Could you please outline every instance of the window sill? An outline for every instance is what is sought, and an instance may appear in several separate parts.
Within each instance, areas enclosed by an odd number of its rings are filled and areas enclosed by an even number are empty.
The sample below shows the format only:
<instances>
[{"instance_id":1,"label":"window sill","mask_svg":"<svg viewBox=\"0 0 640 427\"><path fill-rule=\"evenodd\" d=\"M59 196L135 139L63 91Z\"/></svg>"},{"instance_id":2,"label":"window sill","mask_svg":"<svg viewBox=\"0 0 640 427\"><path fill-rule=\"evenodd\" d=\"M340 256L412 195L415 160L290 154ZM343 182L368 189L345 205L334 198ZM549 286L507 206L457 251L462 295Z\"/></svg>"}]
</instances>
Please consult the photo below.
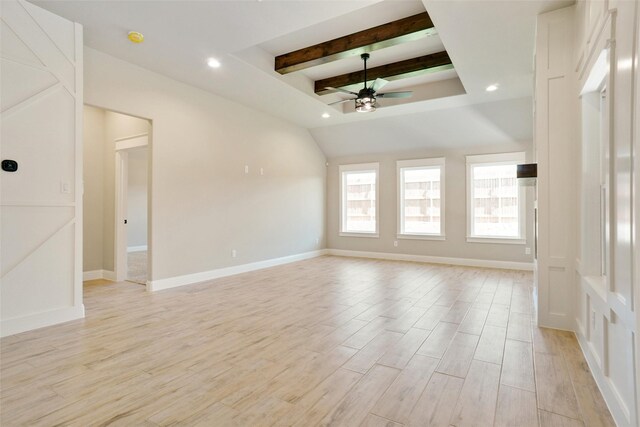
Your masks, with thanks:
<instances>
[{"instance_id":1,"label":"window sill","mask_svg":"<svg viewBox=\"0 0 640 427\"><path fill-rule=\"evenodd\" d=\"M357 237L374 238L378 238L380 234L376 233L358 232L339 232L339 236L344 237Z\"/></svg>"},{"instance_id":2,"label":"window sill","mask_svg":"<svg viewBox=\"0 0 640 427\"><path fill-rule=\"evenodd\" d=\"M444 235L440 235L418 234L397 234L397 239L418 240L433 240L442 241L446 240L446 236Z\"/></svg>"},{"instance_id":3,"label":"window sill","mask_svg":"<svg viewBox=\"0 0 640 427\"><path fill-rule=\"evenodd\" d=\"M501 244L525 245L527 240L519 238L507 238L481 237L469 236L465 239L467 243L478 243Z\"/></svg>"}]
</instances>

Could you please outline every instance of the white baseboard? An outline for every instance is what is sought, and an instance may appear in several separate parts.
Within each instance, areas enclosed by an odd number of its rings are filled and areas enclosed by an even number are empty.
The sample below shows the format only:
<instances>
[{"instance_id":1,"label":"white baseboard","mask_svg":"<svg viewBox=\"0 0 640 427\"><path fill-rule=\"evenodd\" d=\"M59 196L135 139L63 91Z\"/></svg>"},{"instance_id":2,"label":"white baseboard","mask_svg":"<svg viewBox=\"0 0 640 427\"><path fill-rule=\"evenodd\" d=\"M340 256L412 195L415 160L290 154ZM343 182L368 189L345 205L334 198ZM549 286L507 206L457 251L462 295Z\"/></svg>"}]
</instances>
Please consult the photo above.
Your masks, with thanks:
<instances>
[{"instance_id":1,"label":"white baseboard","mask_svg":"<svg viewBox=\"0 0 640 427\"><path fill-rule=\"evenodd\" d=\"M147 290L151 291L155 291L199 283L223 277L235 275L248 272L280 265L321 256L327 254L327 251L323 249L294 255L277 258L245 264L213 270L197 273L173 277L164 279L154 280L147 282Z\"/></svg>"},{"instance_id":2,"label":"white baseboard","mask_svg":"<svg viewBox=\"0 0 640 427\"><path fill-rule=\"evenodd\" d=\"M595 358L589 349L590 344L582 333L576 333L577 340L598 388L614 420L618 426L631 426L632 420L629 410L624 404L622 398L618 396L615 387L610 386L610 381L602 372Z\"/></svg>"},{"instance_id":3,"label":"white baseboard","mask_svg":"<svg viewBox=\"0 0 640 427\"><path fill-rule=\"evenodd\" d=\"M115 272L106 270L94 270L92 271L87 271L83 272L83 281L103 279L115 281L116 279Z\"/></svg>"},{"instance_id":4,"label":"white baseboard","mask_svg":"<svg viewBox=\"0 0 640 427\"><path fill-rule=\"evenodd\" d=\"M82 318L84 318L85 314L84 304L77 306L67 307L50 311L33 314L17 318L5 319L0 322L0 336L4 337L17 334L23 332L65 322Z\"/></svg>"},{"instance_id":5,"label":"white baseboard","mask_svg":"<svg viewBox=\"0 0 640 427\"><path fill-rule=\"evenodd\" d=\"M380 259L387 260L392 260L407 261L465 266L476 267L517 270L533 271L534 263L503 261L459 258L404 254L388 253L332 249L328 249L328 254L337 256Z\"/></svg>"},{"instance_id":6,"label":"white baseboard","mask_svg":"<svg viewBox=\"0 0 640 427\"><path fill-rule=\"evenodd\" d=\"M127 247L127 252L134 252L147 251L148 249L147 245L142 245L138 246L133 246Z\"/></svg>"}]
</instances>

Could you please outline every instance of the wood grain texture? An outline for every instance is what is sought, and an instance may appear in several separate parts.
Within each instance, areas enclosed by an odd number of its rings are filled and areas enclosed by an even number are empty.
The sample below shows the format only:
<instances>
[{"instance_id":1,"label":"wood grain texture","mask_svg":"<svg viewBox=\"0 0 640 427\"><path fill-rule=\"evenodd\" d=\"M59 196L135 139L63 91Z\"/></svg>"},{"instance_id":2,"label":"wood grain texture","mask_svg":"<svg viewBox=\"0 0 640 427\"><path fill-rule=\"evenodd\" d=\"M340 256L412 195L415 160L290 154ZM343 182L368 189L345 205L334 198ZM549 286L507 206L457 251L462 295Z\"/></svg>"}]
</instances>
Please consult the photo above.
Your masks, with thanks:
<instances>
[{"instance_id":1,"label":"wood grain texture","mask_svg":"<svg viewBox=\"0 0 640 427\"><path fill-rule=\"evenodd\" d=\"M501 385L498 396L498 403L496 411L495 427L511 427L515 426L522 427L538 427L538 417L536 399L535 393L507 386Z\"/></svg>"},{"instance_id":2,"label":"wood grain texture","mask_svg":"<svg viewBox=\"0 0 640 427\"><path fill-rule=\"evenodd\" d=\"M442 374L436 372L432 376L425 390L409 415L408 425L413 426L419 426L448 427L453 414L454 406L451 402L456 402L460 393L464 381L463 379Z\"/></svg>"},{"instance_id":3,"label":"wood grain texture","mask_svg":"<svg viewBox=\"0 0 640 427\"><path fill-rule=\"evenodd\" d=\"M403 424L407 423L409 414L420 397L437 365L438 359L431 358L426 356L415 355L406 367L373 408L372 413L379 415L387 419L393 420Z\"/></svg>"},{"instance_id":4,"label":"wood grain texture","mask_svg":"<svg viewBox=\"0 0 640 427\"><path fill-rule=\"evenodd\" d=\"M313 61L321 60L325 63L362 52L369 52L383 46L387 47L408 41L402 37L413 36L412 41L420 37L425 37L429 34L428 30L433 29L433 24L428 14L424 12L412 16L347 35L321 43L303 48L295 51L276 56L275 61L275 70L282 74L304 69L315 64ZM386 40L388 43L383 44Z\"/></svg>"},{"instance_id":5,"label":"wood grain texture","mask_svg":"<svg viewBox=\"0 0 640 427\"><path fill-rule=\"evenodd\" d=\"M531 273L375 260L323 257L152 294L135 284L96 281L85 284L86 319L4 338L0 342L0 358L2 425L182 425L277 426L356 425L425 425L444 426L529 424L534 396L541 425L614 425L572 333L533 327L524 306L532 289ZM457 321L462 310L467 313L460 324L440 321L448 313ZM513 336L532 340L506 338L509 326ZM473 310L487 311L486 321ZM482 330L480 336L460 331L470 331ZM531 368L537 383L531 384Z\"/></svg>"},{"instance_id":6,"label":"wood grain texture","mask_svg":"<svg viewBox=\"0 0 640 427\"><path fill-rule=\"evenodd\" d=\"M544 410L576 419L581 419L576 396L566 366L564 358L560 355L551 355L543 353L535 353L535 375L538 392L538 407Z\"/></svg>"},{"instance_id":7,"label":"wood grain texture","mask_svg":"<svg viewBox=\"0 0 640 427\"><path fill-rule=\"evenodd\" d=\"M437 368L437 371L446 374L464 378L467 374L473 358L479 338L478 336L458 332L455 336L446 352L443 356Z\"/></svg>"},{"instance_id":8,"label":"wood grain texture","mask_svg":"<svg viewBox=\"0 0 640 427\"><path fill-rule=\"evenodd\" d=\"M528 391L535 392L535 387L534 370L532 348L530 344L525 342L507 339L505 346L503 363L501 377L501 384L519 388Z\"/></svg>"},{"instance_id":9,"label":"wood grain texture","mask_svg":"<svg viewBox=\"0 0 640 427\"><path fill-rule=\"evenodd\" d=\"M500 374L500 366L481 361L473 360L457 402L455 408L451 423L456 426L490 426L494 424Z\"/></svg>"},{"instance_id":10,"label":"wood grain texture","mask_svg":"<svg viewBox=\"0 0 640 427\"><path fill-rule=\"evenodd\" d=\"M496 364L502 364L504 349L504 345L506 337L506 328L502 327L486 325L484 328L474 355L475 359Z\"/></svg>"}]
</instances>

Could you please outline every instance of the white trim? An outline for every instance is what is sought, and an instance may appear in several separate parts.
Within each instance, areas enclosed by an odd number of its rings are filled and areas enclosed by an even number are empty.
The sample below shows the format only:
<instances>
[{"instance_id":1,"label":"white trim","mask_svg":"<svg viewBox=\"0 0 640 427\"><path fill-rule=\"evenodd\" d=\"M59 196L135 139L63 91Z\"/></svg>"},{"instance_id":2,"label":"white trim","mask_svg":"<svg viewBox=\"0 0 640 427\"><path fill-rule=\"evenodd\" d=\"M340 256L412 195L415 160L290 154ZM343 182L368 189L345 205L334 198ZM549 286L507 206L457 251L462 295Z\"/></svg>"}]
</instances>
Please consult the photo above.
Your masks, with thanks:
<instances>
[{"instance_id":1,"label":"white trim","mask_svg":"<svg viewBox=\"0 0 640 427\"><path fill-rule=\"evenodd\" d=\"M115 140L115 151L124 150L138 148L143 148L148 146L148 134L144 134L122 138Z\"/></svg>"},{"instance_id":2,"label":"white trim","mask_svg":"<svg viewBox=\"0 0 640 427\"><path fill-rule=\"evenodd\" d=\"M523 243L518 242L515 244L522 244L526 243L526 192L524 186L518 185L518 230L519 236L513 238L505 237L478 236L474 235L472 216L473 197L473 183L472 168L476 165L494 166L501 165L508 165L525 163L526 159L526 152L510 152L508 153L478 155L466 155L466 198L467 242L473 242L480 243L480 239L486 239L494 243L514 243L510 239L525 242Z\"/></svg>"},{"instance_id":3,"label":"white trim","mask_svg":"<svg viewBox=\"0 0 640 427\"><path fill-rule=\"evenodd\" d=\"M303 253L244 264L196 273L156 280L147 281L147 290L152 292L176 287L194 284L208 281L220 278L244 273L312 258L328 254L326 250L322 249Z\"/></svg>"},{"instance_id":4,"label":"white trim","mask_svg":"<svg viewBox=\"0 0 640 427\"><path fill-rule=\"evenodd\" d=\"M115 152L115 224L114 257L115 263L114 267L117 282L126 280L127 268L127 236L126 225L123 223L127 216L127 193L128 171L128 150L120 150Z\"/></svg>"},{"instance_id":5,"label":"white trim","mask_svg":"<svg viewBox=\"0 0 640 427\"><path fill-rule=\"evenodd\" d=\"M483 237L475 236L469 236L465 239L467 243L478 243L501 244L507 244L522 245L526 244L526 239L520 238L491 237L487 236L481 236Z\"/></svg>"},{"instance_id":6,"label":"white trim","mask_svg":"<svg viewBox=\"0 0 640 427\"><path fill-rule=\"evenodd\" d=\"M147 245L141 245L137 246L131 246L127 247L127 252L136 252L147 251L148 249Z\"/></svg>"},{"instance_id":7,"label":"white trim","mask_svg":"<svg viewBox=\"0 0 640 427\"><path fill-rule=\"evenodd\" d=\"M598 362L597 353L593 352L591 344L582 333L575 333L578 343L597 386L609 411L613 417L615 421L622 419L627 422L631 421L630 412L622 398L618 394L616 389L609 378L603 374ZM591 351L584 351L588 349Z\"/></svg>"},{"instance_id":8,"label":"white trim","mask_svg":"<svg viewBox=\"0 0 640 427\"><path fill-rule=\"evenodd\" d=\"M398 234L396 235L397 239L416 240L433 240L442 241L446 240L446 236L444 235L428 234Z\"/></svg>"},{"instance_id":9,"label":"white trim","mask_svg":"<svg viewBox=\"0 0 640 427\"><path fill-rule=\"evenodd\" d=\"M32 314L22 317L6 319L0 322L0 336L4 337L61 323L83 318L85 314L84 304L79 304L81 305L62 308L49 311Z\"/></svg>"},{"instance_id":10,"label":"white trim","mask_svg":"<svg viewBox=\"0 0 640 427\"><path fill-rule=\"evenodd\" d=\"M328 249L328 254L336 256L363 258L404 261L464 266L501 269L533 271L534 263L518 262L491 260L471 259L448 257L444 257L421 255L386 253L332 249Z\"/></svg>"},{"instance_id":11,"label":"white trim","mask_svg":"<svg viewBox=\"0 0 640 427\"><path fill-rule=\"evenodd\" d=\"M83 281L103 279L103 270L94 270L92 271L84 271L83 274Z\"/></svg>"},{"instance_id":12,"label":"white trim","mask_svg":"<svg viewBox=\"0 0 640 427\"><path fill-rule=\"evenodd\" d=\"M116 276L113 271L103 270L95 270L91 271L87 271L83 272L83 276L82 281L94 280L103 279L107 280L116 281Z\"/></svg>"},{"instance_id":13,"label":"white trim","mask_svg":"<svg viewBox=\"0 0 640 427\"><path fill-rule=\"evenodd\" d=\"M380 180L379 163L375 162L376 163L365 163L357 164L339 165L339 231L340 235L359 236L378 237L379 231L379 217L380 213L379 204L379 197L380 193L379 184ZM375 172L376 179L375 180L375 232L361 232L344 230L344 225L346 221L346 213L344 209L346 195L344 191L345 184L344 179L345 172Z\"/></svg>"},{"instance_id":14,"label":"white trim","mask_svg":"<svg viewBox=\"0 0 640 427\"><path fill-rule=\"evenodd\" d=\"M356 237L375 238L379 238L379 234L376 232L377 233L361 232L339 232L339 236L344 237Z\"/></svg>"},{"instance_id":15,"label":"white trim","mask_svg":"<svg viewBox=\"0 0 640 427\"><path fill-rule=\"evenodd\" d=\"M491 164L511 164L514 162L525 162L525 152L511 152L507 153L486 154L480 155L466 155L466 164L482 164L486 163Z\"/></svg>"},{"instance_id":16,"label":"white trim","mask_svg":"<svg viewBox=\"0 0 640 427\"><path fill-rule=\"evenodd\" d=\"M405 160L400 160L396 162L397 207L397 234L399 239L444 240L445 230L445 203L446 159L442 156L437 158L432 158ZM404 177L402 173L403 169L439 169L440 177L440 234L430 234L408 233L403 230L404 210Z\"/></svg>"}]
</instances>

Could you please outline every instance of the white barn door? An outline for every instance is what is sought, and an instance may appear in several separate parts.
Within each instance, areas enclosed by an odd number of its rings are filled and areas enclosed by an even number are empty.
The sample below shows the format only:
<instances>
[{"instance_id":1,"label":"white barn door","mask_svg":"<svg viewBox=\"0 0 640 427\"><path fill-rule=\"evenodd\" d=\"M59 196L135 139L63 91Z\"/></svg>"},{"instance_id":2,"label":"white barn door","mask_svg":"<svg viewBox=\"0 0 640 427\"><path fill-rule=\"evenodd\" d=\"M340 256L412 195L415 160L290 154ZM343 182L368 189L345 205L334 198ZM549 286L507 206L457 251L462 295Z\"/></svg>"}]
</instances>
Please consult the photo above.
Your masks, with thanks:
<instances>
[{"instance_id":1,"label":"white barn door","mask_svg":"<svg viewBox=\"0 0 640 427\"><path fill-rule=\"evenodd\" d=\"M1 30L0 99L1 116L0 157L18 162L17 172L0 171L0 281L0 332L3 336L83 317L82 288L82 84L82 27L22 0L1 0L0 5Z\"/></svg>"}]
</instances>

